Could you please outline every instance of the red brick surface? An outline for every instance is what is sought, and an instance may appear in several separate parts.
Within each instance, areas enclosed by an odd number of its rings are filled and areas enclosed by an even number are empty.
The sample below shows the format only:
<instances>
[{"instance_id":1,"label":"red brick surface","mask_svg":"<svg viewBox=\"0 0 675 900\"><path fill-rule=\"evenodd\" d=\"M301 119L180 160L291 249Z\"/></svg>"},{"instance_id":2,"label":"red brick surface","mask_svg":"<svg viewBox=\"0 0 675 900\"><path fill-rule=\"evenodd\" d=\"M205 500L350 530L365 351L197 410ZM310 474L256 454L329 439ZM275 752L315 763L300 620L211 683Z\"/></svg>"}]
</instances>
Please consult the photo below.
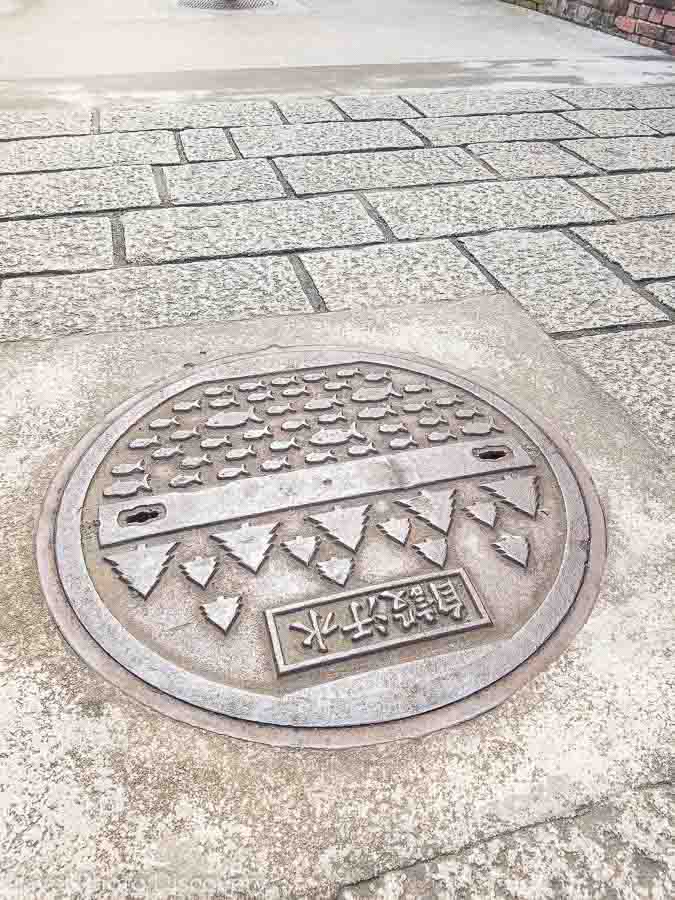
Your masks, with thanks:
<instances>
[{"instance_id":1,"label":"red brick surface","mask_svg":"<svg viewBox=\"0 0 675 900\"><path fill-rule=\"evenodd\" d=\"M646 22L639 21L636 27L637 33L643 36L658 40L662 38L666 30L661 26Z\"/></svg>"},{"instance_id":2,"label":"red brick surface","mask_svg":"<svg viewBox=\"0 0 675 900\"><path fill-rule=\"evenodd\" d=\"M630 18L626 17L617 17L615 24L618 29L629 34L631 34L635 31L637 23L635 19Z\"/></svg>"},{"instance_id":3,"label":"red brick surface","mask_svg":"<svg viewBox=\"0 0 675 900\"><path fill-rule=\"evenodd\" d=\"M675 12L668 12L664 17L662 24L667 27L671 27L675 28Z\"/></svg>"},{"instance_id":4,"label":"red brick surface","mask_svg":"<svg viewBox=\"0 0 675 900\"><path fill-rule=\"evenodd\" d=\"M663 10L660 10L656 8L652 8L649 15L649 22L657 24L661 23L665 14Z\"/></svg>"}]
</instances>

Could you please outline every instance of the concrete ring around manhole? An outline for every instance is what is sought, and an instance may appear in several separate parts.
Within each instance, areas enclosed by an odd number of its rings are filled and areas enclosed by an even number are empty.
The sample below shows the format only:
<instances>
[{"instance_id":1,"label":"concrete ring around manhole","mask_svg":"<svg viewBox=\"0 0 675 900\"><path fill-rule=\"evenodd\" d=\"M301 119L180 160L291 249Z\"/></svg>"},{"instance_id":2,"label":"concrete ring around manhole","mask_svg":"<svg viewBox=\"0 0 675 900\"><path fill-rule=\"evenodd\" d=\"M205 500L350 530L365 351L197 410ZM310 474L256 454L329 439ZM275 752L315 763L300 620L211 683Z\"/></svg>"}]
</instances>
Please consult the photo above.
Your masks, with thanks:
<instances>
[{"instance_id":1,"label":"concrete ring around manhole","mask_svg":"<svg viewBox=\"0 0 675 900\"><path fill-rule=\"evenodd\" d=\"M97 672L143 703L184 722L240 738L294 747L339 748L413 737L466 720L497 705L562 652L590 613L605 562L605 531L602 510L590 478L554 428L486 387L417 356L371 353L358 348L288 347L219 361L139 394L116 409L72 450L47 495L37 535L37 555L43 589L52 612L67 641Z\"/></svg>"}]
</instances>

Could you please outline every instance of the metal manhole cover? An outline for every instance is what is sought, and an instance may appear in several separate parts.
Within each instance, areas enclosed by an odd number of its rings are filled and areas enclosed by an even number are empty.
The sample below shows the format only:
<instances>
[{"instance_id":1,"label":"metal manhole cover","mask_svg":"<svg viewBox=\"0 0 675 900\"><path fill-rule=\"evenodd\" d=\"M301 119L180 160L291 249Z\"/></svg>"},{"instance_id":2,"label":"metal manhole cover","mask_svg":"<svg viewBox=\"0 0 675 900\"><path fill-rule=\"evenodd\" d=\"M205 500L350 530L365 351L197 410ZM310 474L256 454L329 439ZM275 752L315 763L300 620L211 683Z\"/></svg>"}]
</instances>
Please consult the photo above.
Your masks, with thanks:
<instances>
[{"instance_id":1,"label":"metal manhole cover","mask_svg":"<svg viewBox=\"0 0 675 900\"><path fill-rule=\"evenodd\" d=\"M526 414L483 387L425 361L345 349L292 348L224 361L131 400L84 440L54 486L44 512L38 546L45 592L64 634L105 674L140 697L182 719L257 739L324 746L391 738L424 730L425 715L442 724L460 720L503 699L515 686L499 687L554 635L572 609L581 624L590 609L603 558L604 536L598 504L587 477L566 451ZM83 651L72 610L103 654Z\"/></svg>"},{"instance_id":2,"label":"metal manhole cover","mask_svg":"<svg viewBox=\"0 0 675 900\"><path fill-rule=\"evenodd\" d=\"M187 8L224 11L241 11L251 9L258 9L273 8L277 6L276 0L180 0L179 6Z\"/></svg>"}]
</instances>

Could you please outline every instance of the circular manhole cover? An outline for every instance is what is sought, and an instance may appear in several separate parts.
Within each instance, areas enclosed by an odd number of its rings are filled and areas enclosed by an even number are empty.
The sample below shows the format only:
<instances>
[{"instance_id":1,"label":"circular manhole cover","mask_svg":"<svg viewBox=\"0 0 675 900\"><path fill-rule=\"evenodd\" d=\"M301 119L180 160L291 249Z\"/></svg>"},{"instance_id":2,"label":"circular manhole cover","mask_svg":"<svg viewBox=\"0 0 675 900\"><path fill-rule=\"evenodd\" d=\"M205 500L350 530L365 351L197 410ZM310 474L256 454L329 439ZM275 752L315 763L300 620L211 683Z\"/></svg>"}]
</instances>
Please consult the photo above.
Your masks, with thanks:
<instances>
[{"instance_id":1,"label":"circular manhole cover","mask_svg":"<svg viewBox=\"0 0 675 900\"><path fill-rule=\"evenodd\" d=\"M127 401L77 447L54 485L44 511L38 544L44 589L65 637L102 673L144 701L176 717L223 732L278 743L332 746L404 737L462 720L496 704L563 648L590 612L604 557L604 533L599 505L587 476L556 437L521 410L485 388L426 361L347 349L291 348L221 362Z\"/></svg>"}]
</instances>

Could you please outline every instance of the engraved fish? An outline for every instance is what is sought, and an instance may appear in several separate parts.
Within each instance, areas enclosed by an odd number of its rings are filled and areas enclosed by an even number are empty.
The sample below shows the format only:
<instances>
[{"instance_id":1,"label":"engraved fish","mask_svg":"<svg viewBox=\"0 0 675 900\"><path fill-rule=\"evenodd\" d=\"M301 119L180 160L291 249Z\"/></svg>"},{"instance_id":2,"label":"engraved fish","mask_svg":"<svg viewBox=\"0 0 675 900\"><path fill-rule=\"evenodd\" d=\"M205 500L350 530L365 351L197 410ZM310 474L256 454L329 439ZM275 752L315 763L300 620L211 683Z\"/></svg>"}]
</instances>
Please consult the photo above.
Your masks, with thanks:
<instances>
[{"instance_id":1,"label":"engraved fish","mask_svg":"<svg viewBox=\"0 0 675 900\"><path fill-rule=\"evenodd\" d=\"M267 408L266 411L268 415L278 416L279 415L284 415L289 412L295 412L295 407L290 403L286 403L281 405L275 405Z\"/></svg>"},{"instance_id":2,"label":"engraved fish","mask_svg":"<svg viewBox=\"0 0 675 900\"><path fill-rule=\"evenodd\" d=\"M149 475L145 475L143 479L139 480L135 480L113 481L111 485L103 489L103 495L107 497L130 497L141 491L151 492L152 490L149 484Z\"/></svg>"},{"instance_id":3,"label":"engraved fish","mask_svg":"<svg viewBox=\"0 0 675 900\"><path fill-rule=\"evenodd\" d=\"M261 470L268 472L274 471L278 471L283 468L291 468L291 465L286 457L281 457L283 458L269 459L262 462L260 466Z\"/></svg>"},{"instance_id":4,"label":"engraved fish","mask_svg":"<svg viewBox=\"0 0 675 900\"><path fill-rule=\"evenodd\" d=\"M300 430L304 428L310 428L310 423L303 419L291 419L283 422L281 426L281 429L286 432L292 432Z\"/></svg>"},{"instance_id":5,"label":"engraved fish","mask_svg":"<svg viewBox=\"0 0 675 900\"><path fill-rule=\"evenodd\" d=\"M263 390L257 391L249 394L248 399L249 402L257 402L265 400L271 400L275 399L273 392L269 389L265 389Z\"/></svg>"},{"instance_id":6,"label":"engraved fish","mask_svg":"<svg viewBox=\"0 0 675 900\"><path fill-rule=\"evenodd\" d=\"M417 441L410 435L402 438L396 438L392 439L389 443L390 448L395 450L399 450L406 449L411 446L418 446Z\"/></svg>"},{"instance_id":7,"label":"engraved fish","mask_svg":"<svg viewBox=\"0 0 675 900\"><path fill-rule=\"evenodd\" d=\"M271 427L268 424L265 428L259 429L254 429L248 430L243 433L243 439L248 440L259 440L267 436L272 436L273 434Z\"/></svg>"},{"instance_id":8,"label":"engraved fish","mask_svg":"<svg viewBox=\"0 0 675 900\"><path fill-rule=\"evenodd\" d=\"M298 375L294 374L289 376L283 375L277 376L270 381L271 385L276 386L282 387L286 386L290 384L299 384Z\"/></svg>"},{"instance_id":9,"label":"engraved fish","mask_svg":"<svg viewBox=\"0 0 675 900\"><path fill-rule=\"evenodd\" d=\"M468 419L480 414L480 410L474 406L474 407L463 406L456 409L455 412L455 416L460 419Z\"/></svg>"},{"instance_id":10,"label":"engraved fish","mask_svg":"<svg viewBox=\"0 0 675 900\"><path fill-rule=\"evenodd\" d=\"M372 442L365 445L353 445L348 448L348 454L352 457L360 457L368 455L370 453L375 453L379 452L376 446Z\"/></svg>"},{"instance_id":11,"label":"engraved fish","mask_svg":"<svg viewBox=\"0 0 675 900\"><path fill-rule=\"evenodd\" d=\"M182 456L184 453L180 445L178 445L167 447L162 447L152 452L152 458L157 460L168 459L178 455Z\"/></svg>"},{"instance_id":12,"label":"engraved fish","mask_svg":"<svg viewBox=\"0 0 675 900\"><path fill-rule=\"evenodd\" d=\"M143 459L141 459L134 463L114 465L111 469L111 475L124 476L136 473L145 473L145 463Z\"/></svg>"},{"instance_id":13,"label":"engraved fish","mask_svg":"<svg viewBox=\"0 0 675 900\"><path fill-rule=\"evenodd\" d=\"M326 380L329 376L324 370L319 372L314 372L303 375L303 381L310 383L314 383L318 382L322 380Z\"/></svg>"},{"instance_id":14,"label":"engraved fish","mask_svg":"<svg viewBox=\"0 0 675 900\"><path fill-rule=\"evenodd\" d=\"M179 430L175 431L170 435L170 439L174 441L183 441L188 440L194 437L199 437L200 435L199 431L195 428L189 430Z\"/></svg>"},{"instance_id":15,"label":"engraved fish","mask_svg":"<svg viewBox=\"0 0 675 900\"><path fill-rule=\"evenodd\" d=\"M231 442L228 436L224 435L224 436L205 438L200 443L200 448L206 450L217 449L223 446L231 446Z\"/></svg>"},{"instance_id":16,"label":"engraved fish","mask_svg":"<svg viewBox=\"0 0 675 900\"><path fill-rule=\"evenodd\" d=\"M419 421L419 425L423 427L433 427L442 424L448 424L448 420L446 416L438 415L424 416L420 417Z\"/></svg>"},{"instance_id":17,"label":"engraved fish","mask_svg":"<svg viewBox=\"0 0 675 900\"><path fill-rule=\"evenodd\" d=\"M252 391L265 388L267 385L262 381L258 381L256 382L245 382L238 385L239 390L246 392Z\"/></svg>"},{"instance_id":18,"label":"engraved fish","mask_svg":"<svg viewBox=\"0 0 675 900\"><path fill-rule=\"evenodd\" d=\"M334 398L329 399L313 399L304 404L303 409L305 411L317 411L328 410L334 407L340 407L345 406L343 402Z\"/></svg>"},{"instance_id":19,"label":"engraved fish","mask_svg":"<svg viewBox=\"0 0 675 900\"><path fill-rule=\"evenodd\" d=\"M229 385L220 386L222 385L215 385L213 386L207 387L204 391L205 396L210 397L216 397L222 394L227 392L232 394L232 387Z\"/></svg>"},{"instance_id":20,"label":"engraved fish","mask_svg":"<svg viewBox=\"0 0 675 900\"><path fill-rule=\"evenodd\" d=\"M492 416L483 421L474 421L462 426L461 430L464 435L487 435L492 431L503 432L503 428L499 427Z\"/></svg>"},{"instance_id":21,"label":"engraved fish","mask_svg":"<svg viewBox=\"0 0 675 900\"><path fill-rule=\"evenodd\" d=\"M288 440L275 440L270 443L270 450L274 452L285 452L291 449L300 449L302 445L298 443L295 437Z\"/></svg>"},{"instance_id":22,"label":"engraved fish","mask_svg":"<svg viewBox=\"0 0 675 900\"><path fill-rule=\"evenodd\" d=\"M239 467L227 467L220 470L217 474L217 478L221 480L233 479L241 475L251 475L245 464L243 464Z\"/></svg>"},{"instance_id":23,"label":"engraved fish","mask_svg":"<svg viewBox=\"0 0 675 900\"><path fill-rule=\"evenodd\" d=\"M202 456L185 456L180 462L180 467L186 469L197 469L204 465L212 465L212 460L207 453Z\"/></svg>"},{"instance_id":24,"label":"engraved fish","mask_svg":"<svg viewBox=\"0 0 675 900\"><path fill-rule=\"evenodd\" d=\"M159 447L160 443L159 436L154 434L152 438L139 438L131 440L128 445L129 449L136 450L141 450L146 449L154 445Z\"/></svg>"},{"instance_id":25,"label":"engraved fish","mask_svg":"<svg viewBox=\"0 0 675 900\"><path fill-rule=\"evenodd\" d=\"M352 401L360 403L365 402L378 402L386 400L391 396L401 398L402 394L396 391L395 387L390 383L378 387L372 388L361 388L351 395Z\"/></svg>"},{"instance_id":26,"label":"engraved fish","mask_svg":"<svg viewBox=\"0 0 675 900\"><path fill-rule=\"evenodd\" d=\"M293 386L286 388L282 391L282 396L287 397L294 398L303 395L312 395L306 384L301 386Z\"/></svg>"},{"instance_id":27,"label":"engraved fish","mask_svg":"<svg viewBox=\"0 0 675 900\"><path fill-rule=\"evenodd\" d=\"M333 392L338 392L344 389L351 388L351 385L346 381L328 381L322 386L326 391Z\"/></svg>"},{"instance_id":28,"label":"engraved fish","mask_svg":"<svg viewBox=\"0 0 675 900\"><path fill-rule=\"evenodd\" d=\"M366 420L374 420L381 419L389 415L396 415L396 411L391 406L387 405L386 406L374 407L367 407L358 411L357 415L359 419Z\"/></svg>"},{"instance_id":29,"label":"engraved fish","mask_svg":"<svg viewBox=\"0 0 675 900\"><path fill-rule=\"evenodd\" d=\"M361 370L357 367L353 367L349 368L342 368L337 370L336 374L338 378L350 378L359 375L363 374Z\"/></svg>"},{"instance_id":30,"label":"engraved fish","mask_svg":"<svg viewBox=\"0 0 675 900\"><path fill-rule=\"evenodd\" d=\"M309 443L316 446L334 446L346 443L353 438L360 441L364 441L367 439L365 435L358 431L355 422L348 430L338 429L322 429L312 435L309 439Z\"/></svg>"},{"instance_id":31,"label":"engraved fish","mask_svg":"<svg viewBox=\"0 0 675 900\"><path fill-rule=\"evenodd\" d=\"M149 428L155 430L160 430L168 428L174 426L180 425L180 421L175 417L170 418L159 418L154 420L149 423Z\"/></svg>"},{"instance_id":32,"label":"engraved fish","mask_svg":"<svg viewBox=\"0 0 675 900\"><path fill-rule=\"evenodd\" d=\"M305 455L305 461L310 464L317 464L326 462L330 460L331 461L337 462L338 460L333 451L314 451Z\"/></svg>"},{"instance_id":33,"label":"engraved fish","mask_svg":"<svg viewBox=\"0 0 675 900\"><path fill-rule=\"evenodd\" d=\"M383 381L392 381L392 375L388 370L383 372L378 371L365 374L364 379L367 382L371 383L375 383Z\"/></svg>"},{"instance_id":34,"label":"engraved fish","mask_svg":"<svg viewBox=\"0 0 675 900\"><path fill-rule=\"evenodd\" d=\"M240 403L233 394L227 396L214 399L209 402L209 407L215 409L221 409L233 407L239 407Z\"/></svg>"},{"instance_id":35,"label":"engraved fish","mask_svg":"<svg viewBox=\"0 0 675 900\"><path fill-rule=\"evenodd\" d=\"M206 422L206 428L235 428L245 424L250 421L260 424L264 424L264 420L257 415L255 408L251 407L244 410L227 413L220 413L209 418Z\"/></svg>"},{"instance_id":36,"label":"engraved fish","mask_svg":"<svg viewBox=\"0 0 675 900\"><path fill-rule=\"evenodd\" d=\"M257 454L253 447L250 445L247 447L243 447L234 449L227 451L225 455L226 459L235 461L238 460L243 459L249 456L255 457Z\"/></svg>"},{"instance_id":37,"label":"engraved fish","mask_svg":"<svg viewBox=\"0 0 675 900\"><path fill-rule=\"evenodd\" d=\"M384 423L379 426L379 432L385 434L395 434L400 432L409 433L408 427L400 421L395 423Z\"/></svg>"},{"instance_id":38,"label":"engraved fish","mask_svg":"<svg viewBox=\"0 0 675 900\"><path fill-rule=\"evenodd\" d=\"M172 410L176 412L188 412L194 410L201 410L201 399L196 399L192 401L180 401L173 404Z\"/></svg>"},{"instance_id":39,"label":"engraved fish","mask_svg":"<svg viewBox=\"0 0 675 900\"><path fill-rule=\"evenodd\" d=\"M403 386L403 391L407 394L415 394L424 392L428 392L432 391L432 387L426 382L422 382L420 383L408 383Z\"/></svg>"},{"instance_id":40,"label":"engraved fish","mask_svg":"<svg viewBox=\"0 0 675 900\"><path fill-rule=\"evenodd\" d=\"M456 403L462 402L462 397L456 393L454 394L450 394L444 395L440 397L435 400L436 405L440 407L447 407L452 405Z\"/></svg>"},{"instance_id":41,"label":"engraved fish","mask_svg":"<svg viewBox=\"0 0 675 900\"><path fill-rule=\"evenodd\" d=\"M347 422L349 418L347 418L342 410L341 411L320 415L318 418L318 422L321 424L333 424L339 421Z\"/></svg>"},{"instance_id":42,"label":"engraved fish","mask_svg":"<svg viewBox=\"0 0 675 900\"><path fill-rule=\"evenodd\" d=\"M203 485L202 477L200 472L190 475L180 474L172 478L169 482L169 486L173 488L181 488L196 484Z\"/></svg>"},{"instance_id":43,"label":"engraved fish","mask_svg":"<svg viewBox=\"0 0 675 900\"><path fill-rule=\"evenodd\" d=\"M427 440L431 443L441 443L446 441L451 438L455 439L457 437L451 432L447 430L443 431L436 431L432 432L427 435Z\"/></svg>"},{"instance_id":44,"label":"engraved fish","mask_svg":"<svg viewBox=\"0 0 675 900\"><path fill-rule=\"evenodd\" d=\"M403 411L407 413L418 413L424 411L433 411L433 408L428 400L424 400L426 401L403 403L402 406Z\"/></svg>"}]
</instances>

